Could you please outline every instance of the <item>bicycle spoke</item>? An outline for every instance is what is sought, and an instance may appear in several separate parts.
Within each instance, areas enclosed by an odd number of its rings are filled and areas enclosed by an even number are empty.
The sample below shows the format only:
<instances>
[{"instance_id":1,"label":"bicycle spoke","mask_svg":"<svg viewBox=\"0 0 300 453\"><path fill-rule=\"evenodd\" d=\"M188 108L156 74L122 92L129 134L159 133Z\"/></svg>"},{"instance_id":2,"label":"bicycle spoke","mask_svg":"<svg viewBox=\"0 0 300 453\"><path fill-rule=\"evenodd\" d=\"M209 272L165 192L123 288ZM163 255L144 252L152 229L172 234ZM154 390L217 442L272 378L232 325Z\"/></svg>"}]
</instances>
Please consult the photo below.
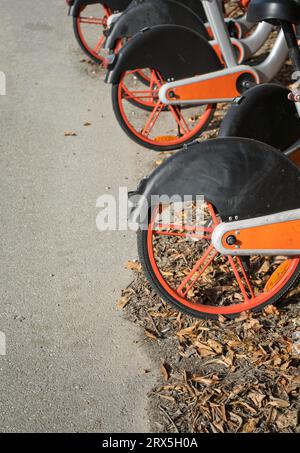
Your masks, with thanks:
<instances>
[{"instance_id":1,"label":"bicycle spoke","mask_svg":"<svg viewBox=\"0 0 300 453\"><path fill-rule=\"evenodd\" d=\"M232 269L233 272L236 278L236 280L243 296L245 300L243 301L245 302L249 301L249 297L247 293L246 289L241 277L232 257L230 256L228 256L228 260ZM248 291L250 287L250 291L251 297L253 297L253 293L248 280L247 278L245 279L248 287ZM244 275L242 271L243 277Z\"/></svg>"},{"instance_id":2,"label":"bicycle spoke","mask_svg":"<svg viewBox=\"0 0 300 453\"><path fill-rule=\"evenodd\" d=\"M179 233L173 232L159 231L155 231L154 234L164 236L185 237L183 238L196 238L200 240L201 239L209 239L212 237L208 235L203 235L188 233Z\"/></svg>"},{"instance_id":3,"label":"bicycle spoke","mask_svg":"<svg viewBox=\"0 0 300 453\"><path fill-rule=\"evenodd\" d=\"M156 226L161 229L173 229L180 230L193 231L210 232L210 234L213 230L212 228L202 227L195 225L178 225L173 223L169 224L161 223L157 223Z\"/></svg>"},{"instance_id":4,"label":"bicycle spoke","mask_svg":"<svg viewBox=\"0 0 300 453\"><path fill-rule=\"evenodd\" d=\"M104 35L102 35L96 45L93 50L97 53L103 46L105 39Z\"/></svg>"},{"instance_id":5,"label":"bicycle spoke","mask_svg":"<svg viewBox=\"0 0 300 453\"><path fill-rule=\"evenodd\" d=\"M207 205L207 207L208 209L213 221L214 225L218 225L220 222L216 215L215 211L213 207L209 202Z\"/></svg>"},{"instance_id":6,"label":"bicycle spoke","mask_svg":"<svg viewBox=\"0 0 300 453\"><path fill-rule=\"evenodd\" d=\"M149 114L149 118L143 130L142 131L142 135L149 136L149 135L155 124L163 108L163 104L159 101L158 101L155 106L150 115Z\"/></svg>"},{"instance_id":7,"label":"bicycle spoke","mask_svg":"<svg viewBox=\"0 0 300 453\"><path fill-rule=\"evenodd\" d=\"M169 105L169 108L172 113L175 120L179 128L181 134L184 135L190 132L190 130L185 120L180 111L179 107L176 107Z\"/></svg>"},{"instance_id":8,"label":"bicycle spoke","mask_svg":"<svg viewBox=\"0 0 300 453\"><path fill-rule=\"evenodd\" d=\"M97 25L104 26L106 23L106 18L102 18L84 17L80 16L80 23L93 25Z\"/></svg>"},{"instance_id":9,"label":"bicycle spoke","mask_svg":"<svg viewBox=\"0 0 300 453\"><path fill-rule=\"evenodd\" d=\"M148 99L153 100L153 94L156 92L151 92L151 90L129 90L123 82L122 89L126 95L122 97L126 100L131 99L135 99L144 100Z\"/></svg>"},{"instance_id":10,"label":"bicycle spoke","mask_svg":"<svg viewBox=\"0 0 300 453\"><path fill-rule=\"evenodd\" d=\"M243 264L241 259L238 257L236 257L241 270L242 274L247 285L249 291L251 295L251 297L255 297L255 295L249 280L247 275Z\"/></svg>"},{"instance_id":11,"label":"bicycle spoke","mask_svg":"<svg viewBox=\"0 0 300 453\"><path fill-rule=\"evenodd\" d=\"M212 229L203 227L193 226L189 226L185 225L185 226L173 224L168 224L158 223L153 230L154 235L169 236L180 237L202 239L211 239L211 237ZM177 231L171 231L169 230L179 230Z\"/></svg>"},{"instance_id":12,"label":"bicycle spoke","mask_svg":"<svg viewBox=\"0 0 300 453\"><path fill-rule=\"evenodd\" d=\"M215 250L212 243L207 249L203 255L197 262L193 268L177 289L177 293L184 298L194 285L199 279L203 273L214 260L219 253L219 252ZM183 291L184 287L186 289Z\"/></svg>"}]
</instances>

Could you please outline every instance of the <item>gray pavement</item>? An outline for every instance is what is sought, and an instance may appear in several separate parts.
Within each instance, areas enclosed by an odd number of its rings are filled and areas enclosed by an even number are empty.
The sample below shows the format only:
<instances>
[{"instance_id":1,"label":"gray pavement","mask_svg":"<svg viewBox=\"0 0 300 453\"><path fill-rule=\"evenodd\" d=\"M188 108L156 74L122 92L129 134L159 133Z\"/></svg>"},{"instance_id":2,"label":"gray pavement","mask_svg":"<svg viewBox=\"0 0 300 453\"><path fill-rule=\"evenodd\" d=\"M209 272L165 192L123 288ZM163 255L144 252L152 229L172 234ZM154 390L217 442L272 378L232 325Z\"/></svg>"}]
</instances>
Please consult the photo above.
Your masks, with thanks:
<instances>
[{"instance_id":1,"label":"gray pavement","mask_svg":"<svg viewBox=\"0 0 300 453\"><path fill-rule=\"evenodd\" d=\"M135 235L129 232L98 232L96 228L96 198L103 193L117 193L120 184L134 188L141 176L149 170L153 152L142 149L130 142L117 125L111 109L110 88L103 83L103 75L94 74L79 60L83 57L74 39L65 4L63 0L1 0L0 55L0 69L7 75L7 96L0 98L1 224L1 249L0 330L6 334L7 354L0 357L0 431L19 432L140 432L149 430L146 410L147 394L155 378L155 371L146 352L138 329L124 319L115 307L120 292L130 281L130 272L124 269L124 262L136 256ZM77 137L64 137L66 131L77 132ZM145 375L144 368L149 368L153 371ZM93 123L88 127L82 126L86 122Z\"/></svg>"}]
</instances>

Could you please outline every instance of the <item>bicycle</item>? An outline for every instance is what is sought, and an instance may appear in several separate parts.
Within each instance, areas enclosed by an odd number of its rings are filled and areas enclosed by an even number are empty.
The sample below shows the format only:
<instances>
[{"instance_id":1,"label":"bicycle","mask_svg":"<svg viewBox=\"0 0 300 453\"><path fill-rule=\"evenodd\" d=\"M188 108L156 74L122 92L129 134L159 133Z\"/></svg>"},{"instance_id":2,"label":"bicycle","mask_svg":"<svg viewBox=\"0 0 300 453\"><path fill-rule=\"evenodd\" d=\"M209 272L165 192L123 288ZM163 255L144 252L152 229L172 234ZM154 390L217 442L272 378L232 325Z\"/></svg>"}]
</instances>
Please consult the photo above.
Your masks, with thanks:
<instances>
[{"instance_id":1,"label":"bicycle","mask_svg":"<svg viewBox=\"0 0 300 453\"><path fill-rule=\"evenodd\" d=\"M300 271L300 93L274 84L263 84L252 88L237 99L228 112L221 127L219 138L189 145L171 157L142 182L136 192L129 194L131 224L139 224L138 237L138 251L145 275L156 292L166 301L179 310L192 316L216 319L220 316L233 318L248 310L259 311L281 299L297 283ZM252 0L248 13L249 20L281 24L295 70L300 72L300 54L293 26L300 24L300 0ZM177 196L182 201L187 194L192 205L192 216L183 216L182 204L171 198Z\"/></svg>"},{"instance_id":2,"label":"bicycle","mask_svg":"<svg viewBox=\"0 0 300 453\"><path fill-rule=\"evenodd\" d=\"M253 85L272 80L279 71L287 58L288 52L283 32L280 32L269 55L263 62L253 66L238 63L238 57L233 47L218 4L217 0L201 0L208 17L213 17L211 24L220 52L216 52L216 48L201 35L184 27L173 25L164 25L156 26L138 33L122 48L118 54L111 57L106 81L112 84L112 103L116 118L125 133L133 140L144 147L159 151L174 150L198 137L208 126L212 119L217 102L230 102L237 96L243 93ZM146 70L151 76L150 90L132 83L132 75L137 70ZM141 109L132 110L132 99L147 103L151 111L146 118ZM267 24L270 33L273 24ZM241 41L237 44L243 49ZM263 23L258 27L266 27Z\"/></svg>"}]
</instances>

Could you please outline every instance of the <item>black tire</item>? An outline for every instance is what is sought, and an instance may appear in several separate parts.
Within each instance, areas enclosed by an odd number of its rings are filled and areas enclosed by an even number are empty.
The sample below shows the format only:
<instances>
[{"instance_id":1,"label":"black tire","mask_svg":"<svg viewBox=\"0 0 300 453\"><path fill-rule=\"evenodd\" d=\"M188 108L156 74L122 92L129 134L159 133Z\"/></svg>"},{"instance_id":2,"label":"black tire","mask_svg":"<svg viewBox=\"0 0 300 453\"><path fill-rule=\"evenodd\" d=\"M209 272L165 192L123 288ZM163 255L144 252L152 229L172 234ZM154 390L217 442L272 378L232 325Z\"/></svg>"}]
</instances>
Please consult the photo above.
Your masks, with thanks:
<instances>
[{"instance_id":1,"label":"black tire","mask_svg":"<svg viewBox=\"0 0 300 453\"><path fill-rule=\"evenodd\" d=\"M185 314L202 319L218 319L218 315L214 315L190 309L173 298L170 295L162 286L155 276L149 259L147 245L147 238L148 230L139 230L137 234L137 244L139 257L145 276L153 289L163 300ZM259 312L269 305L277 302L285 296L296 284L299 279L300 273L300 262L290 279L282 289L274 296L264 303L252 310L255 312ZM237 313L223 316L232 319L240 316L240 312Z\"/></svg>"},{"instance_id":2,"label":"black tire","mask_svg":"<svg viewBox=\"0 0 300 453\"><path fill-rule=\"evenodd\" d=\"M177 145L162 146L148 143L144 141L135 135L127 126L122 116L120 109L118 100L118 96L119 84L112 84L112 104L114 113L117 120L119 124L128 137L136 143L144 147L152 150L158 152L167 151L171 151L179 149L184 145L191 142L201 135L205 131L209 125L213 117L216 108L216 104L214 105L209 117L200 131L196 132L193 136ZM148 110L147 108L144 109Z\"/></svg>"}]
</instances>

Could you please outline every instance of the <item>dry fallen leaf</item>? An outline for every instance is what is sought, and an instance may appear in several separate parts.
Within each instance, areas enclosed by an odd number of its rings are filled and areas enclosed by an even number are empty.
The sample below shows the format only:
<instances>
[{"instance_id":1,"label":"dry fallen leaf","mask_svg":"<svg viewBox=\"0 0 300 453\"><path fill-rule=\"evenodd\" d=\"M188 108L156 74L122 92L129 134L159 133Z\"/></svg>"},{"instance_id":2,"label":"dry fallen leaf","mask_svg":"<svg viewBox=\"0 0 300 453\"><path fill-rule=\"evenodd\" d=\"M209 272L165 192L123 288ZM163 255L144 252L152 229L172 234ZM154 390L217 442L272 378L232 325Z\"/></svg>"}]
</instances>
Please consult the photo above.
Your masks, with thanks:
<instances>
[{"instance_id":1,"label":"dry fallen leaf","mask_svg":"<svg viewBox=\"0 0 300 453\"><path fill-rule=\"evenodd\" d=\"M168 364L166 363L162 363L160 369L160 371L163 377L164 381L168 381L170 377L170 368Z\"/></svg>"},{"instance_id":2,"label":"dry fallen leaf","mask_svg":"<svg viewBox=\"0 0 300 453\"><path fill-rule=\"evenodd\" d=\"M292 352L293 356L299 357L300 355L300 341L298 340L297 342L293 343L292 348Z\"/></svg>"},{"instance_id":3,"label":"dry fallen leaf","mask_svg":"<svg viewBox=\"0 0 300 453\"><path fill-rule=\"evenodd\" d=\"M280 314L277 308L273 305L269 305L264 309L264 313L268 315L273 315L278 316Z\"/></svg>"},{"instance_id":4,"label":"dry fallen leaf","mask_svg":"<svg viewBox=\"0 0 300 453\"><path fill-rule=\"evenodd\" d=\"M198 352L201 356L202 357L207 357L212 355L216 355L215 351L212 350L209 346L204 343L202 343L198 341L197 340L194 344Z\"/></svg>"},{"instance_id":5,"label":"dry fallen leaf","mask_svg":"<svg viewBox=\"0 0 300 453\"><path fill-rule=\"evenodd\" d=\"M209 339L208 342L207 342L211 349L212 349L217 353L222 353L223 349L223 347L218 341L211 339Z\"/></svg>"},{"instance_id":6,"label":"dry fallen leaf","mask_svg":"<svg viewBox=\"0 0 300 453\"><path fill-rule=\"evenodd\" d=\"M181 336L188 336L192 334L197 328L198 324L196 323L191 326L184 329L182 329L175 334L180 337Z\"/></svg>"},{"instance_id":7,"label":"dry fallen leaf","mask_svg":"<svg viewBox=\"0 0 300 453\"><path fill-rule=\"evenodd\" d=\"M245 330L249 330L250 329L256 332L262 328L262 324L256 319L255 318L251 318L247 320L243 326Z\"/></svg>"},{"instance_id":8,"label":"dry fallen leaf","mask_svg":"<svg viewBox=\"0 0 300 453\"><path fill-rule=\"evenodd\" d=\"M262 401L265 399L265 395L261 394L262 393L255 391L253 391L248 394L249 399L251 399L255 405L259 407L259 409L262 405Z\"/></svg>"},{"instance_id":9,"label":"dry fallen leaf","mask_svg":"<svg viewBox=\"0 0 300 453\"><path fill-rule=\"evenodd\" d=\"M199 347L198 349L197 347L197 350L200 356L204 358L207 357L214 355L215 355L215 352L210 349L204 348Z\"/></svg>"},{"instance_id":10,"label":"dry fallen leaf","mask_svg":"<svg viewBox=\"0 0 300 453\"><path fill-rule=\"evenodd\" d=\"M125 307L128 303L130 301L130 297L128 296L122 296L117 303L117 309L121 310L125 308Z\"/></svg>"},{"instance_id":11,"label":"dry fallen leaf","mask_svg":"<svg viewBox=\"0 0 300 453\"><path fill-rule=\"evenodd\" d=\"M141 272L141 264L137 261L128 260L125 265L125 268L128 269L138 272Z\"/></svg>"},{"instance_id":12,"label":"dry fallen leaf","mask_svg":"<svg viewBox=\"0 0 300 453\"><path fill-rule=\"evenodd\" d=\"M282 414L279 415L276 421L276 424L279 429L285 429L289 427L296 427L297 423L297 412L296 410L292 410L290 411L286 411Z\"/></svg>"},{"instance_id":13,"label":"dry fallen leaf","mask_svg":"<svg viewBox=\"0 0 300 453\"><path fill-rule=\"evenodd\" d=\"M64 136L69 137L73 136L77 136L77 133L73 132L64 132Z\"/></svg>"},{"instance_id":14,"label":"dry fallen leaf","mask_svg":"<svg viewBox=\"0 0 300 453\"><path fill-rule=\"evenodd\" d=\"M268 405L280 408L286 408L290 406L290 402L282 399L271 397L272 401L270 401L266 404Z\"/></svg>"},{"instance_id":15,"label":"dry fallen leaf","mask_svg":"<svg viewBox=\"0 0 300 453\"><path fill-rule=\"evenodd\" d=\"M149 338L153 340L157 340L157 336L152 332L148 330L145 330L145 335Z\"/></svg>"},{"instance_id":16,"label":"dry fallen leaf","mask_svg":"<svg viewBox=\"0 0 300 453\"><path fill-rule=\"evenodd\" d=\"M215 375L209 378L207 377L200 376L194 375L192 378L193 381L204 385L208 385L208 386L213 384L219 381L219 380L218 376Z\"/></svg>"},{"instance_id":17,"label":"dry fallen leaf","mask_svg":"<svg viewBox=\"0 0 300 453\"><path fill-rule=\"evenodd\" d=\"M259 420L260 419L255 418L251 418L243 425L242 430L243 433L249 433L253 432L256 427Z\"/></svg>"}]
</instances>

